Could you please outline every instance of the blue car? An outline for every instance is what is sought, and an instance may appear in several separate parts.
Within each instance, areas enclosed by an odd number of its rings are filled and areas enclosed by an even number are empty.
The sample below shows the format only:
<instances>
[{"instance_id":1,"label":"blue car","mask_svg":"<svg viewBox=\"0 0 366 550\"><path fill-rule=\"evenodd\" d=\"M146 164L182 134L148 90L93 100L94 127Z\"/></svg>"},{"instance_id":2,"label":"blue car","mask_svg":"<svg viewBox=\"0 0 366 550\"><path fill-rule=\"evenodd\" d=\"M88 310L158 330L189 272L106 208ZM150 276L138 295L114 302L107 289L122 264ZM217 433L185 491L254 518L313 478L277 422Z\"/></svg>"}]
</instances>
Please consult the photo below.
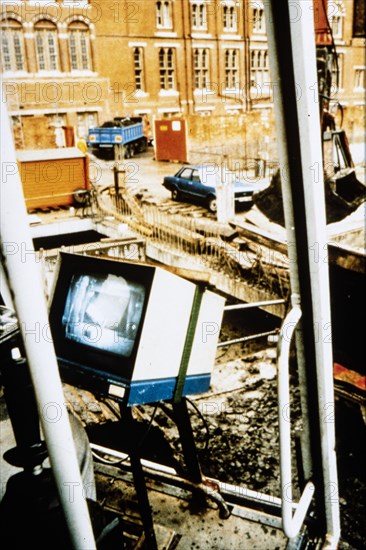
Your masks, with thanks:
<instances>
[{"instance_id":1,"label":"blue car","mask_svg":"<svg viewBox=\"0 0 366 550\"><path fill-rule=\"evenodd\" d=\"M193 202L203 202L211 212L217 212L217 193L216 188L222 177L221 168L216 165L190 165L181 167L174 176L165 176L163 182L163 186L171 192L172 199L177 201L183 199ZM235 206L242 204L252 204L253 194L259 188L252 183L240 181L227 171L224 174L224 184L226 179L234 184L234 194Z\"/></svg>"}]
</instances>

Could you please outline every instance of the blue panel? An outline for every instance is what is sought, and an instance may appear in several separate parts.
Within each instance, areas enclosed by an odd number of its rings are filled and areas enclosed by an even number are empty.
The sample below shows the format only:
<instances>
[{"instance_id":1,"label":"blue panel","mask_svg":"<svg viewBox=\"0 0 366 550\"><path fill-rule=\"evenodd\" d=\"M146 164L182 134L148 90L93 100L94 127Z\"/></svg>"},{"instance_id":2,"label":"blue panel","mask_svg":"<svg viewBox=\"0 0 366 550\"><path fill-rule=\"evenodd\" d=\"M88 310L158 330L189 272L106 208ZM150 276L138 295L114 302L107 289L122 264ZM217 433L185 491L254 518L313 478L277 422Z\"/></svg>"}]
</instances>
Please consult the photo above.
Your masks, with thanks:
<instances>
[{"instance_id":1,"label":"blue panel","mask_svg":"<svg viewBox=\"0 0 366 550\"><path fill-rule=\"evenodd\" d=\"M131 382L130 388L130 392L128 401L128 405L134 405L152 403L163 401L172 400L177 380L176 378L170 378L169 379L165 379L135 382ZM211 374L203 374L205 375L189 376L187 377L185 383L183 393L184 396L201 393L208 391L210 384Z\"/></svg>"},{"instance_id":2,"label":"blue panel","mask_svg":"<svg viewBox=\"0 0 366 550\"><path fill-rule=\"evenodd\" d=\"M211 375L209 374L204 374L200 375L192 376L187 376L184 387L183 391L183 395L186 396L192 394L196 394L203 393L208 391L210 387Z\"/></svg>"}]
</instances>

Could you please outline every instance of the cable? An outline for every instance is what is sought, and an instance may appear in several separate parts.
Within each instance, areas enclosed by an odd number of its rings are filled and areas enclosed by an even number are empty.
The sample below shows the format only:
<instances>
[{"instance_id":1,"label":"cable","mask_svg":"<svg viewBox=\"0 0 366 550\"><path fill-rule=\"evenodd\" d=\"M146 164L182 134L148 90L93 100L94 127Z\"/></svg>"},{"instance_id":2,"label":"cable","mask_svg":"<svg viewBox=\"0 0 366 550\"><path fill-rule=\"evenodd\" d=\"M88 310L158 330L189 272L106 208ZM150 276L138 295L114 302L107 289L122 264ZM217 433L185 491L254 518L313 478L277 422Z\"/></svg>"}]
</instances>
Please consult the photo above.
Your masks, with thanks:
<instances>
[{"instance_id":1,"label":"cable","mask_svg":"<svg viewBox=\"0 0 366 550\"><path fill-rule=\"evenodd\" d=\"M207 451L210 439L209 427L207 422L202 413L197 406L193 401L186 397L185 396L186 401L193 407L202 421L206 430L206 436L205 445L203 450L206 452Z\"/></svg>"},{"instance_id":2,"label":"cable","mask_svg":"<svg viewBox=\"0 0 366 550\"><path fill-rule=\"evenodd\" d=\"M156 404L153 411L151 416L147 427L145 432L141 438L138 444L137 443L137 448L141 448L149 433L149 432L151 429L154 418L155 417L158 406L158 404Z\"/></svg>"},{"instance_id":3,"label":"cable","mask_svg":"<svg viewBox=\"0 0 366 550\"><path fill-rule=\"evenodd\" d=\"M105 464L110 465L116 466L121 464L129 460L129 456L128 455L124 458L122 459L112 460L108 460L101 456L92 449L91 451L93 456L99 461Z\"/></svg>"}]
</instances>

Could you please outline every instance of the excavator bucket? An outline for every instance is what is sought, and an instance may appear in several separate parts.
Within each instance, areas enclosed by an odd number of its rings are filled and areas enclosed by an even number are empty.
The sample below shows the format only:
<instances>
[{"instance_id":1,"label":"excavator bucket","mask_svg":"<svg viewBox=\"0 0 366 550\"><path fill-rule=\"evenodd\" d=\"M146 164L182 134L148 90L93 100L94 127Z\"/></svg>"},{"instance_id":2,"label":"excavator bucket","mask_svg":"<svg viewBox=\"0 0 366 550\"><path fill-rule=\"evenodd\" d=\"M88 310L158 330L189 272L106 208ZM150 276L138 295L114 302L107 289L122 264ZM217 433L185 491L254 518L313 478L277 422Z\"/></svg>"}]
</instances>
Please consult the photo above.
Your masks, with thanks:
<instances>
[{"instance_id":1,"label":"excavator bucket","mask_svg":"<svg viewBox=\"0 0 366 550\"><path fill-rule=\"evenodd\" d=\"M366 199L366 186L357 178L346 136L343 130L324 132L323 142L324 154L324 180L327 224L340 221L355 211ZM274 175L269 186L253 195L253 202L259 210L267 216L269 220L285 227L280 171L278 170Z\"/></svg>"}]
</instances>

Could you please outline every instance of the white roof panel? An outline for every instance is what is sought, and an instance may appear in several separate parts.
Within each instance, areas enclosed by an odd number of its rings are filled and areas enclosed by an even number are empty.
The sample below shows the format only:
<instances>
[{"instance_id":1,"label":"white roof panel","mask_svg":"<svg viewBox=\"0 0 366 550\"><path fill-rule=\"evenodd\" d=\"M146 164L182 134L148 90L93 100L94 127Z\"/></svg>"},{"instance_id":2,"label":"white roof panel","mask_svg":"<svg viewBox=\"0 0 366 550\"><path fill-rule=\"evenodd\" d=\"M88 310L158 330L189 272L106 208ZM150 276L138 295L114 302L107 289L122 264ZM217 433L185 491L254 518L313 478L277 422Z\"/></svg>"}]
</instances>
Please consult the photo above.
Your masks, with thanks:
<instances>
[{"instance_id":1,"label":"white roof panel","mask_svg":"<svg viewBox=\"0 0 366 550\"><path fill-rule=\"evenodd\" d=\"M21 162L41 161L46 160L58 160L65 159L82 158L86 155L80 151L77 147L66 147L64 148L45 149L29 150L17 150L16 155L17 159Z\"/></svg>"}]
</instances>

